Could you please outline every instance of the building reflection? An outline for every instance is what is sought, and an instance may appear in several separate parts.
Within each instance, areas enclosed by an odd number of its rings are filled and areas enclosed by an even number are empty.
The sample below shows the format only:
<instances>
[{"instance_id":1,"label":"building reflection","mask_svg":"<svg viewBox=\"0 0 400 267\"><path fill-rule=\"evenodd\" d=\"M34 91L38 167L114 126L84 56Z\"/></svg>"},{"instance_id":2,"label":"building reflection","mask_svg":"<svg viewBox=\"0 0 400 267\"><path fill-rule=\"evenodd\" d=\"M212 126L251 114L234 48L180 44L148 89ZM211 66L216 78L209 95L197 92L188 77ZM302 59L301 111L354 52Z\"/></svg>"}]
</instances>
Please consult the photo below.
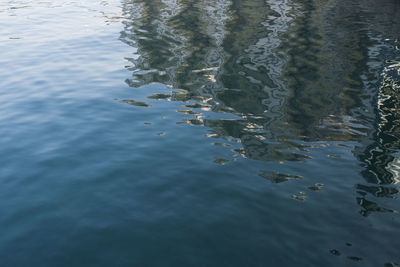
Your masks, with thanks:
<instances>
[{"instance_id":1,"label":"building reflection","mask_svg":"<svg viewBox=\"0 0 400 267\"><path fill-rule=\"evenodd\" d=\"M382 46L383 34L398 33L398 24L390 24L390 28L378 28L374 34L371 30L372 21L365 21L368 13L367 0L350 4L346 1L330 0L322 3L316 0L267 1L211 0L127 0L122 2L125 19L120 39L138 51L129 60L131 64L132 78L125 81L133 88L156 82L178 89L172 94L152 94L149 98L166 99L187 102L185 113L194 116L181 122L197 125L203 125L211 129L213 137L240 142L243 148L234 150L238 155L260 161L305 161L311 157L310 148L316 142L358 142L362 146L354 148L354 154L364 166L362 174L366 182L356 186L360 195L357 200L364 216L373 211L391 211L367 199L369 193L376 197L392 197L399 192L395 184L398 180L398 152L399 100L392 87L384 84L378 95L379 71L371 66L371 61L383 60L371 54L374 48ZM379 6L383 17L370 17L371 20L390 19L394 21L396 9L388 9L393 1L386 0L385 4ZM205 110L236 115L234 119L206 119L201 115ZM375 104L378 96L380 101L377 109ZM275 177L291 177L284 174Z\"/></svg>"}]
</instances>

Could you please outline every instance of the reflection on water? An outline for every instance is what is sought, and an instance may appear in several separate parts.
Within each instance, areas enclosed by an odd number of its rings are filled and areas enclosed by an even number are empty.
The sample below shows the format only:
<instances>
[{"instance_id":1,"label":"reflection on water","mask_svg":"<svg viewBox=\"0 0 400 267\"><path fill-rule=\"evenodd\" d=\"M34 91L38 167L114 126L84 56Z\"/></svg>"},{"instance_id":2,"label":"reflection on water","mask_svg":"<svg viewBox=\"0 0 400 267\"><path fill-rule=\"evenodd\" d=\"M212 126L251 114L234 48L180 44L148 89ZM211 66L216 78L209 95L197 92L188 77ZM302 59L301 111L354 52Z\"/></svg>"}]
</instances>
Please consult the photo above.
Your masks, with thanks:
<instances>
[{"instance_id":1,"label":"reflection on water","mask_svg":"<svg viewBox=\"0 0 400 267\"><path fill-rule=\"evenodd\" d=\"M337 266L355 264L370 266L397 266L400 261L398 250L400 145L400 4L398 0L324 0L88 0L54 1L11 0L0 2L0 49L7 52L0 57L0 152L0 229L6 229L0 237L0 266L249 266Z\"/></svg>"},{"instance_id":2,"label":"reflection on water","mask_svg":"<svg viewBox=\"0 0 400 267\"><path fill-rule=\"evenodd\" d=\"M393 63L385 69L383 85L381 86L380 70L386 57L385 52L394 55L393 41L399 32L399 23L394 21L397 10L389 7L399 5L390 0L379 6L368 1L353 3L330 1L322 3L318 1L234 1L222 0L211 3L207 1L156 1L137 0L123 2L123 13L130 18L124 21L124 29L121 33L121 40L138 51L130 58L132 78L126 81L133 88L152 83L163 83L176 90L166 94L149 94L149 98L184 102L187 109L178 111L193 116L178 123L206 126L211 129L210 137L225 140L225 146L231 146L229 141L242 144L234 151L233 160L238 156L261 161L306 161L312 158L312 149L330 141L341 144L357 142L363 145L354 147L355 156L359 158L364 168L362 172L366 183L356 185L359 195L356 200L362 208L362 214L367 215L374 211L392 211L366 199L368 192L376 197L394 197L399 191L396 185L398 178L398 135L396 131L399 118L397 110L399 101L393 79L399 66ZM259 175L275 183L301 178L301 175L262 170ZM229 119L213 118L216 114L203 113L210 110L219 113L235 115ZM389 20L378 28L372 28L375 22ZM215 159L217 163L225 164L230 159ZM385 37L393 38L384 42Z\"/></svg>"}]
</instances>

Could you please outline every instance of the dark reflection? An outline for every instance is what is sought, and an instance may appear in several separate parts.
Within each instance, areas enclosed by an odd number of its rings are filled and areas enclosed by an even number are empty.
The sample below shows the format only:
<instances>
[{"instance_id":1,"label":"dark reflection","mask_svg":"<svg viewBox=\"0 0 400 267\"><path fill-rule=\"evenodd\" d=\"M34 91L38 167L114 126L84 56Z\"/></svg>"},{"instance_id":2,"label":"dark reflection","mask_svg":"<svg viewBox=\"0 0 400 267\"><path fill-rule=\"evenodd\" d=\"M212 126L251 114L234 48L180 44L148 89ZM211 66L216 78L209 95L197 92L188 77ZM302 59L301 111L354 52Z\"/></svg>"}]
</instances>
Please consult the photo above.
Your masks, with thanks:
<instances>
[{"instance_id":1,"label":"dark reflection","mask_svg":"<svg viewBox=\"0 0 400 267\"><path fill-rule=\"evenodd\" d=\"M148 107L151 106L147 104L147 103L139 101L131 100L122 100L119 102L124 103L136 106Z\"/></svg>"},{"instance_id":2,"label":"dark reflection","mask_svg":"<svg viewBox=\"0 0 400 267\"><path fill-rule=\"evenodd\" d=\"M269 180L273 183L278 183L285 182L291 179L299 179L303 177L296 175L281 174L283 173L269 171L263 170L262 172L261 170L260 176Z\"/></svg>"},{"instance_id":3,"label":"dark reflection","mask_svg":"<svg viewBox=\"0 0 400 267\"><path fill-rule=\"evenodd\" d=\"M376 197L393 197L400 191L393 184L397 183L399 111L399 100L393 84L387 80L389 72L378 94L380 70L385 57L381 50L385 46L393 57L394 51L383 39L398 37L400 26L394 19L400 16L397 1L387 0L379 4L368 0L354 2L340 1L294 0L290 1L188 0L123 0L124 28L120 39L138 51L130 58L132 77L125 81L133 88L156 82L166 84L172 92L154 94L150 92L148 98L184 102L184 108L180 112L191 117L178 122L194 125L203 125L211 129L210 137L225 140L228 147L232 143L240 143L242 147L233 149L235 156L231 159L215 158L216 163L223 165L238 156L261 161L305 161L311 158L311 150L316 142L357 142L362 145L355 148L354 152L365 168L362 174L368 185L356 185L362 196L357 200L365 216L374 211L390 211L367 199L366 193ZM260 176L277 183L299 178L301 176L262 170ZM232 114L233 118L216 120L210 112ZM310 190L318 191L322 187L315 185ZM306 199L302 195L296 199ZM377 98L380 103L376 109Z\"/></svg>"},{"instance_id":4,"label":"dark reflection","mask_svg":"<svg viewBox=\"0 0 400 267\"><path fill-rule=\"evenodd\" d=\"M371 214L373 212L394 212L393 210L381 207L374 202L366 200L364 197L356 198L359 205L363 208L360 212L363 216L367 216Z\"/></svg>"},{"instance_id":5,"label":"dark reflection","mask_svg":"<svg viewBox=\"0 0 400 267\"><path fill-rule=\"evenodd\" d=\"M400 126L400 114L399 110L400 106L400 100L399 91L400 85L400 62L391 61L388 66L384 69L383 76L383 81L379 91L378 106L378 113L379 115L377 129L375 133L374 143L369 146L362 158L367 165L366 170L362 173L368 182L382 184L391 184L399 182L398 181L399 158L395 156L400 146L400 138L399 134Z\"/></svg>"},{"instance_id":6,"label":"dark reflection","mask_svg":"<svg viewBox=\"0 0 400 267\"><path fill-rule=\"evenodd\" d=\"M400 64L392 59L400 57L397 46L400 35L400 24L396 19L400 13L400 3L397 1L386 0L378 3L371 1L365 1L363 13L364 17L370 18L370 23L363 27L371 30L372 24L376 32L377 38L381 43L382 36L389 38L390 43L385 45L381 49L379 58L382 62L387 61L378 84L375 88L377 89L377 101L373 102L376 107L376 118L374 122L367 142L361 153L356 153L366 169L362 170L362 175L369 184L365 185L359 184L356 186L361 197L357 198L358 203L362 206L361 214L366 216L374 212L395 212L389 208L382 207L376 202L366 199L368 194L378 198L394 198L400 191L396 184L399 182L399 160L398 153L400 146L399 137L400 115L399 110L400 104L399 91L400 77L399 78Z\"/></svg>"},{"instance_id":7,"label":"dark reflection","mask_svg":"<svg viewBox=\"0 0 400 267\"><path fill-rule=\"evenodd\" d=\"M399 188L395 186L399 181L399 176L400 162L398 154L398 150L400 146L399 134L400 126L400 99L399 95L400 91L400 63L392 62L385 69L383 73L383 81L379 91L378 104L378 119L377 128L373 135L373 141L359 158L365 163L365 169L362 173L366 180L371 185L357 185L357 188L361 190L361 195L365 192L377 197L393 198L400 192ZM376 203L367 201L363 198L359 198L360 205L364 208L361 214L366 215L373 211L392 212L392 210L379 207Z\"/></svg>"}]
</instances>

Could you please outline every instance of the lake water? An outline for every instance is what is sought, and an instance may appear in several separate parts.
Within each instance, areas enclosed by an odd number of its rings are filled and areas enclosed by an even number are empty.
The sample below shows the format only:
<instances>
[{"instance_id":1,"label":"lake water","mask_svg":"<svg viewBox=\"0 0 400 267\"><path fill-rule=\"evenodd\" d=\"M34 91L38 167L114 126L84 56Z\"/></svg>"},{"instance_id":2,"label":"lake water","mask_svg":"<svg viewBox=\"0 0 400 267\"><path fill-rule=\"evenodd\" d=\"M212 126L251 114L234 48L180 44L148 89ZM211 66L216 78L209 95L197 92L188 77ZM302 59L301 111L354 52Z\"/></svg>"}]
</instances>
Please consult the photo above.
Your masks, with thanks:
<instances>
[{"instance_id":1,"label":"lake water","mask_svg":"<svg viewBox=\"0 0 400 267\"><path fill-rule=\"evenodd\" d=\"M400 262L399 172L400 168L400 23L400 3L396 0L324 0L68 0L1 0L0 6L0 266L370 266L397 266Z\"/></svg>"}]
</instances>

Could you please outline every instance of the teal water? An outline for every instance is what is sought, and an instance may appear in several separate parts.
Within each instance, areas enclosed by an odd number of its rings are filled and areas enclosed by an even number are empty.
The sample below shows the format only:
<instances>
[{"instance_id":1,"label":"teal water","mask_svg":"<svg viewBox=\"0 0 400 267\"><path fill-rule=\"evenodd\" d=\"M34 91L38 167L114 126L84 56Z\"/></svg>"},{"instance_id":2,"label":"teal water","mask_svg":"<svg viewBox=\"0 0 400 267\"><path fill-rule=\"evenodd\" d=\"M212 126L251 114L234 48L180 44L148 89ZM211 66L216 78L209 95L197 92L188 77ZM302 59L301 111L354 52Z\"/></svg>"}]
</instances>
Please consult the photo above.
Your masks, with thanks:
<instances>
[{"instance_id":1,"label":"teal water","mask_svg":"<svg viewBox=\"0 0 400 267\"><path fill-rule=\"evenodd\" d=\"M104 1L86 0L54 1L9 0L0 2L0 266L342 266L397 266L400 262L399 172L400 168L400 3L396 0L371 1L317 0L112 0Z\"/></svg>"}]
</instances>

